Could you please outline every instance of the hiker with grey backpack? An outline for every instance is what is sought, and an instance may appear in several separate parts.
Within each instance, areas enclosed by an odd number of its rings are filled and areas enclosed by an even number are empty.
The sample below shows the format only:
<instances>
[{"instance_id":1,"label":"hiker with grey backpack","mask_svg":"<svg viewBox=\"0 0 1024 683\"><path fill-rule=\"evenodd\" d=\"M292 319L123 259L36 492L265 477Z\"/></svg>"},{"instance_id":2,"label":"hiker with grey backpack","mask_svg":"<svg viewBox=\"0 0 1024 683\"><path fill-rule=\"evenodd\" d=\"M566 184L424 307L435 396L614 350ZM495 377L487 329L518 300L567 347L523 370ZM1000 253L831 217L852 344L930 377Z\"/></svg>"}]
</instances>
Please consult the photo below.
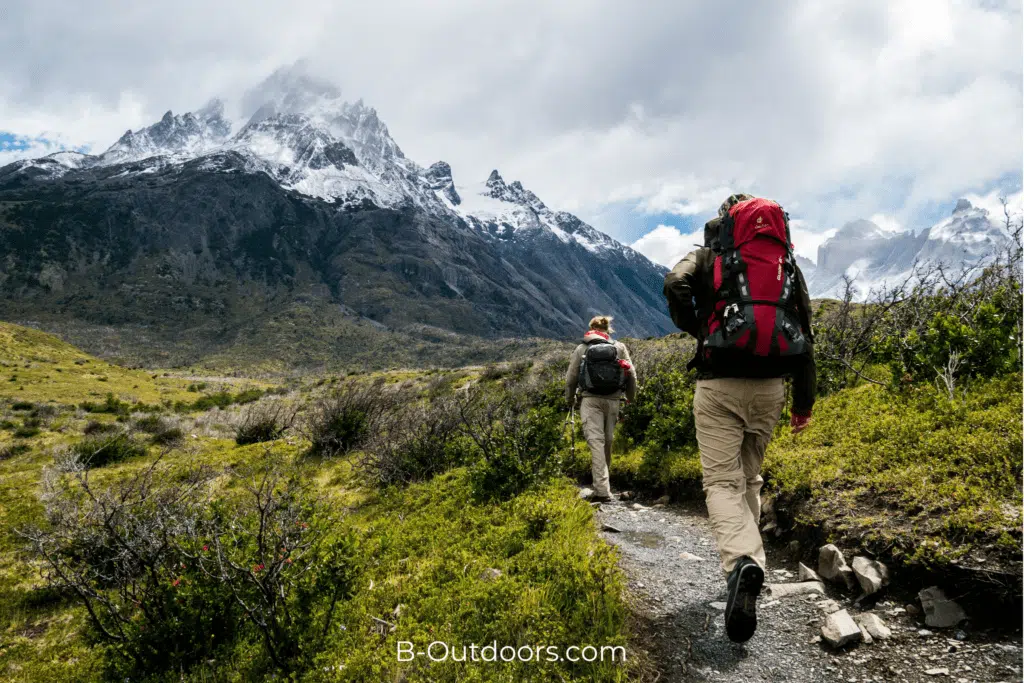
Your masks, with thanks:
<instances>
[{"instance_id":1,"label":"hiker with grey backpack","mask_svg":"<svg viewBox=\"0 0 1024 683\"><path fill-rule=\"evenodd\" d=\"M569 409L573 410L578 401L584 436L591 451L591 463L595 495L592 500L604 502L615 500L610 486L609 475L612 453L612 442L622 400L634 401L637 386L635 373L627 347L620 342L612 340L612 318L608 316L596 316L591 320L589 329L572 354L566 376L565 398Z\"/></svg>"},{"instance_id":2,"label":"hiker with grey backpack","mask_svg":"<svg viewBox=\"0 0 1024 683\"><path fill-rule=\"evenodd\" d=\"M790 427L795 435L809 425L816 390L810 303L806 283L794 258L788 216L776 202L740 194L730 196L719 209L719 215L705 225L705 246L688 254L665 277L664 292L674 324L697 339L697 352L688 367L698 372L693 407L708 514L727 579L726 630L729 639L741 643L752 637L757 627L756 602L764 581L765 553L759 529L762 460L786 401L785 377L791 378L793 393Z\"/></svg>"}]
</instances>

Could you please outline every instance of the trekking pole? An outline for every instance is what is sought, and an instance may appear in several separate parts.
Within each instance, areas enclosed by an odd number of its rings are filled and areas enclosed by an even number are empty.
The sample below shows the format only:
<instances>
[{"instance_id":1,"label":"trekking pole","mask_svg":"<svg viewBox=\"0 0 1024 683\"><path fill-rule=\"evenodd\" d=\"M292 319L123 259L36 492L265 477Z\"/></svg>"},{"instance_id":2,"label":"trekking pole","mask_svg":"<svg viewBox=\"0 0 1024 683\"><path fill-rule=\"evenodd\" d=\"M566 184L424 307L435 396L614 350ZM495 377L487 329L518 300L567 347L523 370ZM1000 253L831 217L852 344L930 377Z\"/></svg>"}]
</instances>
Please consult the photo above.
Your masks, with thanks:
<instances>
[{"instance_id":1,"label":"trekking pole","mask_svg":"<svg viewBox=\"0 0 1024 683\"><path fill-rule=\"evenodd\" d=\"M575 402L571 408L570 417L570 438L571 452L574 460L575 458L575 412L576 414Z\"/></svg>"}]
</instances>

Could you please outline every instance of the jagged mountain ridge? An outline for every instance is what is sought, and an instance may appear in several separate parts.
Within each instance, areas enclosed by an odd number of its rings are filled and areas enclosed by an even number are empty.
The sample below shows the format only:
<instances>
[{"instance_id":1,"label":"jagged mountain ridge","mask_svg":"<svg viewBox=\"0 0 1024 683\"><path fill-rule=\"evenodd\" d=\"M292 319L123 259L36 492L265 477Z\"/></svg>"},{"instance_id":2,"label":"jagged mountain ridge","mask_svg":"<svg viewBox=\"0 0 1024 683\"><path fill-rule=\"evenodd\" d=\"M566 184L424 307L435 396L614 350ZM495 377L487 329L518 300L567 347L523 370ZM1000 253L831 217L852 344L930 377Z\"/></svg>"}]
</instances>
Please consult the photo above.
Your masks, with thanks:
<instances>
[{"instance_id":1,"label":"jagged mountain ridge","mask_svg":"<svg viewBox=\"0 0 1024 683\"><path fill-rule=\"evenodd\" d=\"M663 269L568 213L553 211L518 182L507 184L496 171L480 187L456 187L449 164L440 161L425 168L406 158L375 111L361 102L345 103L334 88L287 71L277 73L243 99L255 110L242 121L230 121L217 100L192 114L167 114L150 127L127 133L100 155L62 153L0 167L0 303L2 317L25 320L27 316L88 326L144 326L153 338L168 338L179 330L195 330L203 348L223 347L241 334L258 335L258 321L310 302L325 310L335 307L353 320L395 331L427 328L494 338L575 336L593 313L614 314L621 333L647 336L672 329L660 292Z\"/></svg>"},{"instance_id":2,"label":"jagged mountain ridge","mask_svg":"<svg viewBox=\"0 0 1024 683\"><path fill-rule=\"evenodd\" d=\"M995 258L1008 243L1009 237L1003 222L992 217L986 208L973 206L967 199L960 198L950 216L919 233L885 229L871 221L862 219L845 224L832 236L819 246L815 264L804 259L800 262L813 298L832 298L841 296L844 288L843 276L851 277L860 299L881 287L898 283L910 276L916 264L942 264L955 268L981 268Z\"/></svg>"}]
</instances>

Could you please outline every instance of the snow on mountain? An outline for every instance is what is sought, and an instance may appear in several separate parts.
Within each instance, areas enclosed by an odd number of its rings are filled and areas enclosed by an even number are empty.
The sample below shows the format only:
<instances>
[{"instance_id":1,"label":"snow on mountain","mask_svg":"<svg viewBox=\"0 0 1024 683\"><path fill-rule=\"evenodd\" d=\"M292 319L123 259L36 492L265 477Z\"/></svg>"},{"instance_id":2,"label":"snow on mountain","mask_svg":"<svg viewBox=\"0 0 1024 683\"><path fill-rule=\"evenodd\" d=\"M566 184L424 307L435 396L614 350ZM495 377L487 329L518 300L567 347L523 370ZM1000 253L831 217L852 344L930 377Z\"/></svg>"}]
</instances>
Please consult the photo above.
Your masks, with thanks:
<instances>
[{"instance_id":1,"label":"snow on mountain","mask_svg":"<svg viewBox=\"0 0 1024 683\"><path fill-rule=\"evenodd\" d=\"M614 249L625 249L622 245L567 212L556 212L547 207L532 191L525 189L518 180L508 185L495 169L482 185L463 188L459 195L461 201L455 209L468 224L506 239L536 231L547 231L564 243L574 242L593 253Z\"/></svg>"},{"instance_id":2,"label":"snow on mountain","mask_svg":"<svg viewBox=\"0 0 1024 683\"><path fill-rule=\"evenodd\" d=\"M98 165L107 165L135 161L157 156L168 156L188 159L213 151L226 141L231 131L231 126L224 117L223 103L219 100L214 100L195 113L190 112L182 115L175 115L168 110L159 122L135 132L130 130L95 160Z\"/></svg>"},{"instance_id":3,"label":"snow on mountain","mask_svg":"<svg viewBox=\"0 0 1024 683\"><path fill-rule=\"evenodd\" d=\"M918 234L885 228L867 220L854 221L845 225L819 247L817 263L811 272L804 271L812 297L841 297L844 289L844 277L852 278L859 298L864 298L873 290L901 282L911 275L916 264L943 264L957 268L980 268L997 254L1008 238L1002 223L993 219L985 208L975 207L966 199L959 199L951 216Z\"/></svg>"}]
</instances>

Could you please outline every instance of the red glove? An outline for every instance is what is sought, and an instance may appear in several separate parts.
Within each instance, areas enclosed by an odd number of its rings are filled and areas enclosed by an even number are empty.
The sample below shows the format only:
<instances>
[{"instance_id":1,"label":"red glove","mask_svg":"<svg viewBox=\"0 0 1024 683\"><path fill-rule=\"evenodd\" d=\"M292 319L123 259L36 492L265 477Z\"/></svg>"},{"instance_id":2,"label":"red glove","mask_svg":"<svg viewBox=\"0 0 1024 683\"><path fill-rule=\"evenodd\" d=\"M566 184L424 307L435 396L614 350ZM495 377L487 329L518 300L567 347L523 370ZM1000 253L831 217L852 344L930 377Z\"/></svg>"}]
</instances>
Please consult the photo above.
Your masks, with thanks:
<instances>
[{"instance_id":1,"label":"red glove","mask_svg":"<svg viewBox=\"0 0 1024 683\"><path fill-rule=\"evenodd\" d=\"M792 413L791 418L791 426L792 434L797 434L804 430L811 422L811 414L809 412L805 414Z\"/></svg>"}]
</instances>

